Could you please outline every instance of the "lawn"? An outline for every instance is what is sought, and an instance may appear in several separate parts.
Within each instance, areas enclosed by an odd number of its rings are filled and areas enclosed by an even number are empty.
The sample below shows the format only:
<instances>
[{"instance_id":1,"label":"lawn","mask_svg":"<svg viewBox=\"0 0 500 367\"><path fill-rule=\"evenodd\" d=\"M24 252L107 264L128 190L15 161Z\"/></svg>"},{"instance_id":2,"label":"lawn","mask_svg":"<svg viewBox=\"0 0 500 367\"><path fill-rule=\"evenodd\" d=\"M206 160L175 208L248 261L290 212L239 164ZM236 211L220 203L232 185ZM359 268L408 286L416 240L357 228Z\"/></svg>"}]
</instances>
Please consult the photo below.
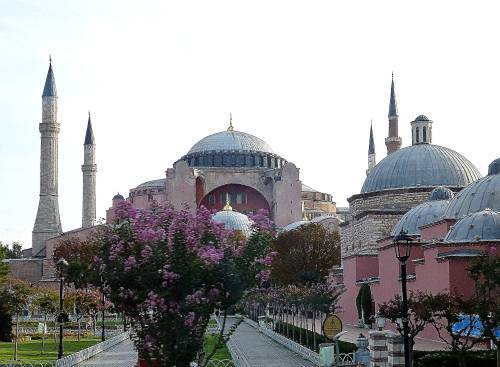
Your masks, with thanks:
<instances>
[{"instance_id":1,"label":"lawn","mask_svg":"<svg viewBox=\"0 0 500 367\"><path fill-rule=\"evenodd\" d=\"M219 336L209 335L205 335L204 349L208 356L208 354L212 351L218 337ZM226 346L222 348L217 350L216 354L212 357L213 360L232 359L230 354Z\"/></svg>"},{"instance_id":2,"label":"lawn","mask_svg":"<svg viewBox=\"0 0 500 367\"><path fill-rule=\"evenodd\" d=\"M58 352L58 342L54 343L54 339L49 337L45 341L44 355L41 355L41 340L25 341L19 343L18 348L18 360L56 360ZM66 337L64 341L64 354L68 355L91 346L101 341L99 337L90 337L82 338L79 343L75 338L70 338ZM14 343L0 342L0 360L9 360L13 359L14 351Z\"/></svg>"}]
</instances>

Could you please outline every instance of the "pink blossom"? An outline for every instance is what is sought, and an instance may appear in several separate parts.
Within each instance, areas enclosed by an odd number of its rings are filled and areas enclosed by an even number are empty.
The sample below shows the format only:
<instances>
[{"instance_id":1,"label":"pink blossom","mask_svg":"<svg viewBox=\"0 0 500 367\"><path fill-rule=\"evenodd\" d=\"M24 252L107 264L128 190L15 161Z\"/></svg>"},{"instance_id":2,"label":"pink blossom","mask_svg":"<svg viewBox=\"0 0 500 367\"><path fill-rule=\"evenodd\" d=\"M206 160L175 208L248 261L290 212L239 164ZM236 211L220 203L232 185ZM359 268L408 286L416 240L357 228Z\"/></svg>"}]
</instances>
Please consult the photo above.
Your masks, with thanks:
<instances>
[{"instance_id":1,"label":"pink blossom","mask_svg":"<svg viewBox=\"0 0 500 367\"><path fill-rule=\"evenodd\" d=\"M187 326L192 327L195 319L195 313L190 311L185 319L184 324Z\"/></svg>"},{"instance_id":2,"label":"pink blossom","mask_svg":"<svg viewBox=\"0 0 500 367\"><path fill-rule=\"evenodd\" d=\"M124 270L127 271L131 270L137 263L137 262L135 258L136 257L130 256L125 260L124 265Z\"/></svg>"},{"instance_id":3,"label":"pink blossom","mask_svg":"<svg viewBox=\"0 0 500 367\"><path fill-rule=\"evenodd\" d=\"M200 248L198 251L198 255L205 263L210 264L215 264L213 265L219 264L219 263L224 257L224 252L222 249L218 249L213 246L205 246L207 247Z\"/></svg>"}]
</instances>

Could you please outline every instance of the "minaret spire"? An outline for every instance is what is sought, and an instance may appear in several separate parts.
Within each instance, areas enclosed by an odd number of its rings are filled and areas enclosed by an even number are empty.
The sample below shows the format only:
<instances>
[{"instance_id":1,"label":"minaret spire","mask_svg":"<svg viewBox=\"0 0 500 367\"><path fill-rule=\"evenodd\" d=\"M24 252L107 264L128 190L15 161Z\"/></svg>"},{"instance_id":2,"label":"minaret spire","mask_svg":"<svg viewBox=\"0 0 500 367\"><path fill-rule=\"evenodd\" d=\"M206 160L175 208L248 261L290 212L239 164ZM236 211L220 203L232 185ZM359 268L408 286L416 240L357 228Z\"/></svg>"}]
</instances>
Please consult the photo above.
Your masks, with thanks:
<instances>
[{"instance_id":1,"label":"minaret spire","mask_svg":"<svg viewBox=\"0 0 500 367\"><path fill-rule=\"evenodd\" d=\"M32 256L37 257L44 257L46 241L62 233L58 203L58 137L60 125L57 121L57 92L54 74L50 57L49 62L49 66L42 96L42 121L39 125L39 129L41 136L40 171L40 186L39 203L32 235Z\"/></svg>"},{"instance_id":2,"label":"minaret spire","mask_svg":"<svg viewBox=\"0 0 500 367\"><path fill-rule=\"evenodd\" d=\"M385 140L388 155L392 153L397 150L399 150L402 144L402 139L398 135L398 114L397 103L394 84L394 75L392 72L390 97L388 118L389 120L389 132L388 136Z\"/></svg>"},{"instance_id":3,"label":"minaret spire","mask_svg":"<svg viewBox=\"0 0 500 367\"><path fill-rule=\"evenodd\" d=\"M374 141L373 132L372 122L371 120L370 129L369 143L368 156L368 169L366 170L366 174L369 175L372 169L375 167L376 163L375 145Z\"/></svg>"},{"instance_id":4,"label":"minaret spire","mask_svg":"<svg viewBox=\"0 0 500 367\"><path fill-rule=\"evenodd\" d=\"M84 144L84 164L82 165L83 181L82 215L82 227L87 228L95 225L96 219L96 177L97 167L95 157L95 141L92 126L90 112L89 110L87 127Z\"/></svg>"}]
</instances>

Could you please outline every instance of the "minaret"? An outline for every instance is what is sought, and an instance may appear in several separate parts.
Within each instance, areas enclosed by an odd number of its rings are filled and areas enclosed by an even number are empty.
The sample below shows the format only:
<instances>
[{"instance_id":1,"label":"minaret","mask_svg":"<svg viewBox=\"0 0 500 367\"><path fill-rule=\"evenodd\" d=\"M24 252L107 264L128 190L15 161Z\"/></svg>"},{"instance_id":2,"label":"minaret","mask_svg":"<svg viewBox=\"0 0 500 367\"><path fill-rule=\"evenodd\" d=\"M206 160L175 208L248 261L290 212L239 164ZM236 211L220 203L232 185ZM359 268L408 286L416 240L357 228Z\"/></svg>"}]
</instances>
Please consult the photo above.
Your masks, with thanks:
<instances>
[{"instance_id":1,"label":"minaret","mask_svg":"<svg viewBox=\"0 0 500 367\"><path fill-rule=\"evenodd\" d=\"M370 129L369 145L368 154L368 168L366 171L366 175L368 176L373 168L374 168L376 164L376 160L375 147L373 135L372 123L371 122Z\"/></svg>"},{"instance_id":2,"label":"minaret","mask_svg":"<svg viewBox=\"0 0 500 367\"><path fill-rule=\"evenodd\" d=\"M82 227L87 228L95 225L96 217L96 178L97 166L95 163L95 142L91 123L90 110L89 113L87 127L84 144L84 164L82 165L83 181L82 219Z\"/></svg>"},{"instance_id":3,"label":"minaret","mask_svg":"<svg viewBox=\"0 0 500 367\"><path fill-rule=\"evenodd\" d=\"M58 204L58 134L60 129L60 125L57 121L57 93L54 75L50 59L49 67L42 96L42 121L39 125L39 130L41 134L40 177L40 190L38 210L32 234L32 256L39 257L45 257L45 243L47 239L57 236L62 232Z\"/></svg>"},{"instance_id":4,"label":"minaret","mask_svg":"<svg viewBox=\"0 0 500 367\"><path fill-rule=\"evenodd\" d=\"M392 153L397 150L399 150L402 144L402 139L398 135L398 114L394 83L393 73L392 75L391 88L389 110L388 116L389 124L389 132L388 136L385 140L388 155Z\"/></svg>"}]
</instances>

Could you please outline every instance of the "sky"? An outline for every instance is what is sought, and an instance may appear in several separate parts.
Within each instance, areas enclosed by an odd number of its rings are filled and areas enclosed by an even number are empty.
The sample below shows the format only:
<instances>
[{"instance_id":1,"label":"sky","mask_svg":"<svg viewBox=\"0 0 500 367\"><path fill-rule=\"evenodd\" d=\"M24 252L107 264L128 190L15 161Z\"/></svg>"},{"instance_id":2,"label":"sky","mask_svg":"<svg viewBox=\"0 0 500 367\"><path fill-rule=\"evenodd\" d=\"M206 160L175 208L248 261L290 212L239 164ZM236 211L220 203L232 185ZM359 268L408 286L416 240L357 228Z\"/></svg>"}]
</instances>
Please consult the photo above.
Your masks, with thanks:
<instances>
[{"instance_id":1,"label":"sky","mask_svg":"<svg viewBox=\"0 0 500 367\"><path fill-rule=\"evenodd\" d=\"M0 0L0 193L0 242L20 241L29 248L38 203L41 105L41 96L51 53L59 98L59 203L63 231L81 227L83 145L88 109L91 113L97 148L97 217L102 218L117 191L125 195L141 182L164 177L166 170L204 136L227 129L230 112L236 129L255 135L268 142L275 152L299 167L302 182L320 191L331 193L338 206L347 206L347 198L359 192L365 178L370 121L373 120L377 161L385 157L391 72L394 72L399 114L399 129L405 146L411 144L410 121L422 113L433 120L433 142L463 153L485 176L488 164L500 155L500 96L499 3L494 1L383 1L207 0L159 1L91 0L82 1L50 0L36 1Z\"/></svg>"}]
</instances>

